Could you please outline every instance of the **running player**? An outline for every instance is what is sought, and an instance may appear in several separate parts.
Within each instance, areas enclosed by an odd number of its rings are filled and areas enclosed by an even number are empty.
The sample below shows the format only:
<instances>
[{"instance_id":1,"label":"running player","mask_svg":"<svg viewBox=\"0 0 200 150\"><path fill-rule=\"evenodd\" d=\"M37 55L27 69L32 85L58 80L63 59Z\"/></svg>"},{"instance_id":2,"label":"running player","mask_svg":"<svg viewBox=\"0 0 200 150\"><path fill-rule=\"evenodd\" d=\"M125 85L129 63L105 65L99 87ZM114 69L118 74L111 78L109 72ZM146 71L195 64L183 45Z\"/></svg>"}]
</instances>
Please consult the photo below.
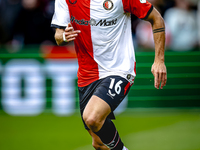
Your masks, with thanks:
<instances>
[{"instance_id":1,"label":"running player","mask_svg":"<svg viewBox=\"0 0 200 150\"><path fill-rule=\"evenodd\" d=\"M166 73L166 69L164 61L165 33L165 27L163 19L156 9L151 4L145 0L63 0L55 0L55 12L53 17L51 26L56 28L55 38L58 45L64 45L73 40L74 42L79 64L78 75L78 85L80 101L80 106L81 114L85 127L93 138L93 147L97 150L127 150L122 141L115 126L111 120L115 118L113 112L127 94L134 81L136 74L136 64L131 32L131 24L130 13L135 14L138 18L149 21L152 25L154 34L155 48L155 59L151 69L155 79L155 86L157 89L162 88L166 83L167 78Z\"/></svg>"}]
</instances>

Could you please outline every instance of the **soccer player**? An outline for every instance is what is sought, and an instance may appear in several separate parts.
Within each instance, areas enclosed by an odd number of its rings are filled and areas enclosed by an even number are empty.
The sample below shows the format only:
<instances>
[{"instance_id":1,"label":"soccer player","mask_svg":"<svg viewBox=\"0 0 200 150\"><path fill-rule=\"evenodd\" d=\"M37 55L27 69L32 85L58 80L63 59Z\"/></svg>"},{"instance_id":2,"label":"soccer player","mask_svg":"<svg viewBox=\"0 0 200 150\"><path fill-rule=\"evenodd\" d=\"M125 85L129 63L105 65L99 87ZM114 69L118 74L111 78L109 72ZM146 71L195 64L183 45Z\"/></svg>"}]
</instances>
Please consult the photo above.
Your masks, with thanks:
<instances>
[{"instance_id":1,"label":"soccer player","mask_svg":"<svg viewBox=\"0 0 200 150\"><path fill-rule=\"evenodd\" d=\"M78 75L78 84L80 103L80 108L82 119L86 128L92 137L93 141L93 147L97 150L127 150L123 143L115 126L111 120L115 118L113 112L127 94L134 81L136 74L136 66L134 50L132 39L130 13L135 14L138 18L149 21L152 25L154 35L155 49L155 59L151 69L154 76L155 88L159 89L164 87L167 79L166 72L166 67L164 61L165 37L165 28L164 21L160 14L150 3L145 0L55 0L55 12L52 21L51 26L56 28L55 38L58 45L64 45L72 41L74 41L76 53L77 53L79 67L77 75Z\"/></svg>"}]
</instances>

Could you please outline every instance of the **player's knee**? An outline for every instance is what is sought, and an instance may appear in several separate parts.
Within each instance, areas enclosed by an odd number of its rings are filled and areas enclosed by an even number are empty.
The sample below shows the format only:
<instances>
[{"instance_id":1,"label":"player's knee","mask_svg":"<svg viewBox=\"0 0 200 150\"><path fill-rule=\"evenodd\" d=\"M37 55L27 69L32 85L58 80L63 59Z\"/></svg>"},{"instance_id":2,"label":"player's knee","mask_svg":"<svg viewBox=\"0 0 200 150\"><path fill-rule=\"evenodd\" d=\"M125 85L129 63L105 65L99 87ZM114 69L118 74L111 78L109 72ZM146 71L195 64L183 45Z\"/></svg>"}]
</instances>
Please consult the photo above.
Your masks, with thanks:
<instances>
[{"instance_id":1,"label":"player's knee","mask_svg":"<svg viewBox=\"0 0 200 150\"><path fill-rule=\"evenodd\" d=\"M95 117L91 116L83 116L83 119L87 126L94 132L98 131L98 128L100 124Z\"/></svg>"},{"instance_id":2,"label":"player's knee","mask_svg":"<svg viewBox=\"0 0 200 150\"><path fill-rule=\"evenodd\" d=\"M94 132L96 131L99 125L97 121L96 122L95 118L89 118L85 120L86 125Z\"/></svg>"}]
</instances>

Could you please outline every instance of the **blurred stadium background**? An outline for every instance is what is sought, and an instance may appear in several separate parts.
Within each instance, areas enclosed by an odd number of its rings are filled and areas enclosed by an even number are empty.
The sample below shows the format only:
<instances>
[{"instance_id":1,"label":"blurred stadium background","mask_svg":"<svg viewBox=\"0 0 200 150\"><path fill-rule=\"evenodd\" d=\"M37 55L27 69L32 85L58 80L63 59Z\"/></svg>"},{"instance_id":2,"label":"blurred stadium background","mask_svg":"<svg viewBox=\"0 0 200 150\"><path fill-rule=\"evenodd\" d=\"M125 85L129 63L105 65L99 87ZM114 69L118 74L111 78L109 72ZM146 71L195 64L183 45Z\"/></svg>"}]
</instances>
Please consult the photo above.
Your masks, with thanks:
<instances>
[{"instance_id":1,"label":"blurred stadium background","mask_svg":"<svg viewBox=\"0 0 200 150\"><path fill-rule=\"evenodd\" d=\"M77 82L76 72L78 67L73 45L72 43L66 47L57 47L54 38L54 30L50 28L50 24L54 9L54 0L0 0L0 150L53 150L57 149L64 150L92 150L91 141L90 137L83 127L78 109L79 107L78 103ZM151 28L150 24L138 19L132 14L132 29L137 62L137 76L129 94L120 107L116 112L118 119L114 121L124 142L130 150L200 150L200 38L200 0L149 0L160 12L164 18L166 23L166 64L168 71L168 77L167 86L162 90L155 90L153 84L153 76L150 72L154 57L153 41Z\"/></svg>"}]
</instances>

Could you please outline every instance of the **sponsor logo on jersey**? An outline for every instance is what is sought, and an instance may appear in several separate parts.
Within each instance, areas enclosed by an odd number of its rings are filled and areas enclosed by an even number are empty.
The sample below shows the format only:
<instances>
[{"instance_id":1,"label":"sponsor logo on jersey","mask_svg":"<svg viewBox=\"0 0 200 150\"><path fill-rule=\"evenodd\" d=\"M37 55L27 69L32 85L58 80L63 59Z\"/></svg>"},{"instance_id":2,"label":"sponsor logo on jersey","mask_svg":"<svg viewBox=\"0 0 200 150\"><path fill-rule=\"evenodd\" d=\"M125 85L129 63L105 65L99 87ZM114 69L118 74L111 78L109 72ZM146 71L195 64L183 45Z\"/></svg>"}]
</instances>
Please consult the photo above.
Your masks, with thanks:
<instances>
[{"instance_id":1,"label":"sponsor logo on jersey","mask_svg":"<svg viewBox=\"0 0 200 150\"><path fill-rule=\"evenodd\" d=\"M140 0L140 3L146 3L146 0Z\"/></svg>"},{"instance_id":2,"label":"sponsor logo on jersey","mask_svg":"<svg viewBox=\"0 0 200 150\"><path fill-rule=\"evenodd\" d=\"M104 9L109 10L111 10L113 7L113 2L110 0L105 0L103 4Z\"/></svg>"},{"instance_id":3,"label":"sponsor logo on jersey","mask_svg":"<svg viewBox=\"0 0 200 150\"><path fill-rule=\"evenodd\" d=\"M97 25L102 26L111 26L116 24L117 23L117 19L110 20L104 19L105 20L101 20L94 26L99 26Z\"/></svg>"},{"instance_id":4,"label":"sponsor logo on jersey","mask_svg":"<svg viewBox=\"0 0 200 150\"><path fill-rule=\"evenodd\" d=\"M116 24L117 23L117 19L110 20L104 19L99 20L101 21L96 21L95 19L87 20L83 19L79 20L77 19L73 16L71 16L71 19L70 19L72 23L76 22L74 23L81 25L85 25L100 26L111 26Z\"/></svg>"},{"instance_id":5,"label":"sponsor logo on jersey","mask_svg":"<svg viewBox=\"0 0 200 150\"><path fill-rule=\"evenodd\" d=\"M91 19L90 21L90 25L95 26L96 24L96 20L95 19Z\"/></svg>"},{"instance_id":6,"label":"sponsor logo on jersey","mask_svg":"<svg viewBox=\"0 0 200 150\"><path fill-rule=\"evenodd\" d=\"M70 19L72 23L75 22L76 24L83 25L89 25L89 22L91 22L83 19L79 20L78 20L74 18L76 17L72 16L71 15L71 19Z\"/></svg>"},{"instance_id":7,"label":"sponsor logo on jersey","mask_svg":"<svg viewBox=\"0 0 200 150\"><path fill-rule=\"evenodd\" d=\"M72 4L76 4L77 2L77 0L69 0L69 3Z\"/></svg>"}]
</instances>

